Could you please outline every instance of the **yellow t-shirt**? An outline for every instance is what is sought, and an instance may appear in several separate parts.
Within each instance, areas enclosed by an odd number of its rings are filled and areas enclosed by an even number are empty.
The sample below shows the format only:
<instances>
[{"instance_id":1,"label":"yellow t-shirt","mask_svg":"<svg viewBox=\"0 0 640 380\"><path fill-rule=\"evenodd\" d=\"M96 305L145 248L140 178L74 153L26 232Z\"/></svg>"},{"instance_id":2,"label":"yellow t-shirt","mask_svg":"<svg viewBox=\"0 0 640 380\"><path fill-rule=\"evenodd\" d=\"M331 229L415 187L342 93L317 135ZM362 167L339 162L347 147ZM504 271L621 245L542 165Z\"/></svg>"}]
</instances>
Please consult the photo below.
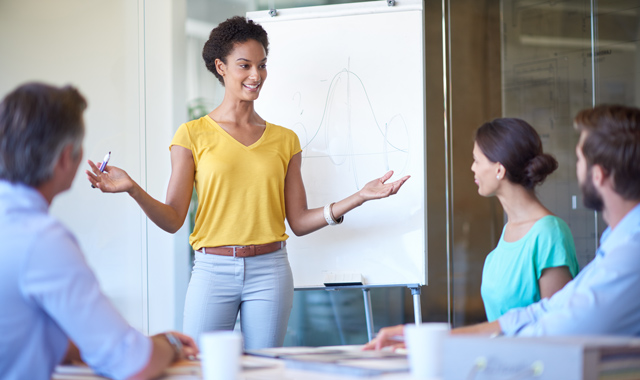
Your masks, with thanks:
<instances>
[{"instance_id":1,"label":"yellow t-shirt","mask_svg":"<svg viewBox=\"0 0 640 380\"><path fill-rule=\"evenodd\" d=\"M195 250L205 247L260 244L286 240L288 236L285 232L285 211L284 190L285 178L290 160L293 156L301 151L299 139L293 131L267 122L264 133L258 141L247 147L237 141L207 115L199 119L180 125L169 147L179 145L192 151L195 167L195 187L198 197L198 208L196 213L194 230L190 237L190 243Z\"/></svg>"}]
</instances>

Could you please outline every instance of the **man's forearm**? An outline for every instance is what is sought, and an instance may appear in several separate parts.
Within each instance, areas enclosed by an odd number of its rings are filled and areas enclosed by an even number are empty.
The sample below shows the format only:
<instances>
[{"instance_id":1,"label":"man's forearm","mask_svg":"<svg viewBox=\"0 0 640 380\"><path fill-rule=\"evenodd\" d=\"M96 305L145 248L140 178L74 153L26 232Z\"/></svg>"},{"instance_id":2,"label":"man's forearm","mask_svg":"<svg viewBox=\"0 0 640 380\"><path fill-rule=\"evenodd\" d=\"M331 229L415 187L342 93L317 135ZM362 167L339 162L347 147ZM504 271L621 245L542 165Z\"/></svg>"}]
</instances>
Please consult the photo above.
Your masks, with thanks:
<instances>
[{"instance_id":1,"label":"man's forearm","mask_svg":"<svg viewBox=\"0 0 640 380\"><path fill-rule=\"evenodd\" d=\"M463 327L456 328L451 330L451 334L474 334L489 335L500 334L502 331L499 323L496 319L496 321L477 324Z\"/></svg>"}]
</instances>

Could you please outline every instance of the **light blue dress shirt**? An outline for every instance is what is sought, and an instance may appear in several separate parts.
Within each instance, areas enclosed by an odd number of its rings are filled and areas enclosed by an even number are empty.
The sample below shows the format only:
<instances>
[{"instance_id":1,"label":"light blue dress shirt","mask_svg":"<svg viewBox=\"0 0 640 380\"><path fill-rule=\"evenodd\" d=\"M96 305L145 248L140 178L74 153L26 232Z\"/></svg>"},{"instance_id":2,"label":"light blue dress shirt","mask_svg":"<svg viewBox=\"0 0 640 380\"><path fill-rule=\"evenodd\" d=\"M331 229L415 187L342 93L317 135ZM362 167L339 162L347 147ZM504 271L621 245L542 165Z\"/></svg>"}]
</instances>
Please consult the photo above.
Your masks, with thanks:
<instances>
[{"instance_id":1,"label":"light blue dress shirt","mask_svg":"<svg viewBox=\"0 0 640 380\"><path fill-rule=\"evenodd\" d=\"M117 379L130 377L138 372L146 365L151 353L151 340L129 325L101 292L95 276L87 264L76 240L66 228L48 213L48 204L39 192L29 187L0 180L0 377L5 380L22 379L50 379L56 365L60 363L68 347L68 339L73 340L79 348L85 361L98 373Z\"/></svg>"},{"instance_id":2,"label":"light blue dress shirt","mask_svg":"<svg viewBox=\"0 0 640 380\"><path fill-rule=\"evenodd\" d=\"M600 239L601 244L594 259L574 279L549 299L544 299L527 307L512 310L498 319L503 333L507 335L535 336L548 335L615 335L640 336L640 205L638 205L619 222L615 229L607 228Z\"/></svg>"}]
</instances>

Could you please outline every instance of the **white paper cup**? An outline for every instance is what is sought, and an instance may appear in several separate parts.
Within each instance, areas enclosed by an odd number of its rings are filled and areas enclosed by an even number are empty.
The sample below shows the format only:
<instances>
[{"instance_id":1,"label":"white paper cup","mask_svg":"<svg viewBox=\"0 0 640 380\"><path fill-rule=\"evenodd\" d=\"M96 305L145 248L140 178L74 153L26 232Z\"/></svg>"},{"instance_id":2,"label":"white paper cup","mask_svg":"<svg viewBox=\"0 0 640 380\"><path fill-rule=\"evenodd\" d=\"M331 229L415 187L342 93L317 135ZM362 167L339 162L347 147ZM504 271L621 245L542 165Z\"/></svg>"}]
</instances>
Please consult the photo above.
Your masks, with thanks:
<instances>
[{"instance_id":1,"label":"white paper cup","mask_svg":"<svg viewBox=\"0 0 640 380\"><path fill-rule=\"evenodd\" d=\"M232 331L217 331L203 333L200 338L200 343L202 374L204 380L236 380L240 371L242 350L242 334Z\"/></svg>"},{"instance_id":2,"label":"white paper cup","mask_svg":"<svg viewBox=\"0 0 640 380\"><path fill-rule=\"evenodd\" d=\"M449 335L450 328L448 323L423 323L419 325L409 324L405 326L404 331L405 341L408 351L408 355L412 377L416 379L438 379L442 376L443 346L443 341L445 337Z\"/></svg>"}]
</instances>

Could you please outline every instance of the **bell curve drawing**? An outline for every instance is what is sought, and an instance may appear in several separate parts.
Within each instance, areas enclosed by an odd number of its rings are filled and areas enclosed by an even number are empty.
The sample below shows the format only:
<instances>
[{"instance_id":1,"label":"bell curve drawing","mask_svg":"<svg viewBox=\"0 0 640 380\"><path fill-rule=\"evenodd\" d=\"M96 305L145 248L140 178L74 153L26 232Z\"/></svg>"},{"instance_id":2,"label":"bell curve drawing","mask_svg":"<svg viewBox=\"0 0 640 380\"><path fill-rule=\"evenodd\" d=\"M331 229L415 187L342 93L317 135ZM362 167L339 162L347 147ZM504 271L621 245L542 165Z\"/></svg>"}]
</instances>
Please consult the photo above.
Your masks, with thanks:
<instances>
[{"instance_id":1,"label":"bell curve drawing","mask_svg":"<svg viewBox=\"0 0 640 380\"><path fill-rule=\"evenodd\" d=\"M267 64L267 77L255 106L261 117L270 122L291 129L298 135L302 149L302 172L309 208L316 208L342 199L362 189L366 183L380 177L390 170L395 171L391 181L406 175L412 176L397 194L386 199L368 202L346 214L344 224L325 228L300 238L289 231L288 252L296 288L322 287L325 276L331 274L356 273L362 275L365 285L386 286L427 283L426 221L426 164L423 18L421 1L410 0L389 6L383 1L276 10L274 18L268 11L248 12L247 17L261 24L269 35L269 52Z\"/></svg>"},{"instance_id":2,"label":"bell curve drawing","mask_svg":"<svg viewBox=\"0 0 640 380\"><path fill-rule=\"evenodd\" d=\"M407 127L401 114L394 115L386 122L382 124L377 120L374 107L371 103L366 87L359 76L347 67L334 75L330 82L322 115L318 124L309 129L301 120L290 126L299 136L302 148L303 166L310 160L329 159L333 165L347 165L347 171L353 175L352 182L358 191L372 178L359 176L359 171L366 171L372 160L378 161L376 168L386 171L394 169L399 177L405 174L408 160L409 138ZM296 92L293 97L293 102L297 100L301 116L305 111L300 108L302 93ZM357 123L364 128L357 128L353 123Z\"/></svg>"}]
</instances>

